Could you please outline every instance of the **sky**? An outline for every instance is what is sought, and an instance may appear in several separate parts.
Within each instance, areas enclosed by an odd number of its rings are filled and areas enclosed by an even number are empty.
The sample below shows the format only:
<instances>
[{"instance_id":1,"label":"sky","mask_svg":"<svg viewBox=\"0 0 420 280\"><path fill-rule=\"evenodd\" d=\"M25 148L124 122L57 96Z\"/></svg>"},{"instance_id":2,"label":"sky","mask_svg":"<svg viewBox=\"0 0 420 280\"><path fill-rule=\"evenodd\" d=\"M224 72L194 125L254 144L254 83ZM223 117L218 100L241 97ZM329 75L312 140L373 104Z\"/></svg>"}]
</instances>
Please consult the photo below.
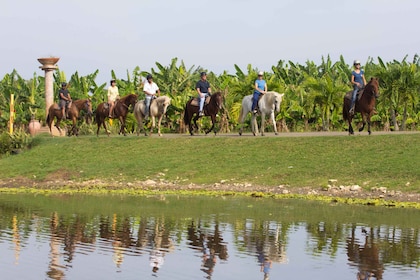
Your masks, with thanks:
<instances>
[{"instance_id":1,"label":"sky","mask_svg":"<svg viewBox=\"0 0 420 280\"><path fill-rule=\"evenodd\" d=\"M44 75L37 58L55 56L60 58L58 65L68 80L76 70L81 77L99 70L96 83L109 83L113 69L118 78L125 79L138 66L142 72L157 69L156 62L168 67L173 58L178 58L178 65L183 61L187 68L201 67L218 75L226 71L234 75L236 63L246 73L248 64L259 70L268 71L281 60L304 64L309 60L318 64L329 55L333 62L338 61L341 54L349 65L356 59L365 62L372 57L376 63L378 57L385 61L400 60L407 56L409 61L420 52L420 0L360 0L348 1L326 0L311 1L293 0L140 0L70 0L2 0L0 12L0 22L2 38L0 45L0 79L15 69L24 79L29 79L35 74Z\"/></svg>"}]
</instances>

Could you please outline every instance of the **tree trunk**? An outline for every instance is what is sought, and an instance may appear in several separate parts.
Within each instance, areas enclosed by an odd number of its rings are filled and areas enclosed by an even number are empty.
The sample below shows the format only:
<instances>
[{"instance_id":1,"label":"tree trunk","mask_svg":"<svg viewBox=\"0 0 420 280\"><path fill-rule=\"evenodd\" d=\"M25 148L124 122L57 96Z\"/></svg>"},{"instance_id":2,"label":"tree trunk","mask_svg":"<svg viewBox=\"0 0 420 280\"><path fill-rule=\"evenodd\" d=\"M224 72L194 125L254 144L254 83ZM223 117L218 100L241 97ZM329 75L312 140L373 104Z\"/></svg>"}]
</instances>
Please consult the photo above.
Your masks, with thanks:
<instances>
[{"instance_id":1,"label":"tree trunk","mask_svg":"<svg viewBox=\"0 0 420 280\"><path fill-rule=\"evenodd\" d=\"M398 131L399 129L398 123L396 117L395 111L392 107L390 114L391 112L391 117L392 123L394 127L394 131Z\"/></svg>"}]
</instances>

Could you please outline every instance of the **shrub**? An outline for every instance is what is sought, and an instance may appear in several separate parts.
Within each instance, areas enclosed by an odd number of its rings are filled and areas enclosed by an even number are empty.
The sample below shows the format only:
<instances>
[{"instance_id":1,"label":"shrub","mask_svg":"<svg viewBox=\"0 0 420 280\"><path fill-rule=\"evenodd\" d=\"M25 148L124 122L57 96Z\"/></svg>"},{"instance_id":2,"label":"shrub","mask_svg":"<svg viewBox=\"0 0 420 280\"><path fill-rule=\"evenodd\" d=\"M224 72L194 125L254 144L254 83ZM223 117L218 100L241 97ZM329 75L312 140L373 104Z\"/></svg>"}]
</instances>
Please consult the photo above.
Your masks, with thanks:
<instances>
[{"instance_id":1,"label":"shrub","mask_svg":"<svg viewBox=\"0 0 420 280\"><path fill-rule=\"evenodd\" d=\"M11 134L7 132L4 132L0 134L0 155L6 155L19 153L21 150L25 149L30 148L33 141L33 138L27 133L24 130L20 129Z\"/></svg>"}]
</instances>

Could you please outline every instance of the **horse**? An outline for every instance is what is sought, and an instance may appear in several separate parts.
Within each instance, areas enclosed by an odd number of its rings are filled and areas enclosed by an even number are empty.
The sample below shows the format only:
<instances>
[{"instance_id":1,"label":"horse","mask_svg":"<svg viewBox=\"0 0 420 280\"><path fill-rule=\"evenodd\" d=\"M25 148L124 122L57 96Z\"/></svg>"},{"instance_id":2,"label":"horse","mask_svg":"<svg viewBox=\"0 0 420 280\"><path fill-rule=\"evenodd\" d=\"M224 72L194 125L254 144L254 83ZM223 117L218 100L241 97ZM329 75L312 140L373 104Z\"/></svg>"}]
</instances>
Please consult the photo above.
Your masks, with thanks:
<instances>
[{"instance_id":1,"label":"horse","mask_svg":"<svg viewBox=\"0 0 420 280\"><path fill-rule=\"evenodd\" d=\"M138 96L135 94L130 94L123 97L115 102L115 106L113 111L113 115L112 119L119 119L121 125L120 129L119 134L123 133L125 137L126 135L125 126L125 122L128 112L130 105L134 107L137 101ZM97 136L99 136L99 131L102 124L108 136L110 136L110 133L106 127L105 123L105 119L109 118L109 105L106 101L98 105L96 112L96 117L95 119L98 127L97 132Z\"/></svg>"},{"instance_id":2,"label":"horse","mask_svg":"<svg viewBox=\"0 0 420 280\"><path fill-rule=\"evenodd\" d=\"M151 128L150 133L151 134L156 125L155 122L155 117L159 118L158 119L158 136L162 136L160 128L162 119L165 114L167 109L170 104L171 100L168 96L161 96L151 100L149 115L152 120L152 124ZM140 100L135 104L133 112L138 124L137 135L139 135L140 131L143 130L143 121L145 117L145 100ZM146 137L148 131L144 130Z\"/></svg>"},{"instance_id":3,"label":"horse","mask_svg":"<svg viewBox=\"0 0 420 280\"><path fill-rule=\"evenodd\" d=\"M284 93L282 94L273 91L269 91L260 98L258 102L258 109L261 116L261 135L264 136L265 122L265 116L269 115L274 127L275 135L278 135L276 122L275 119L275 112L279 112L281 103L283 99ZM240 112L239 119L240 126L239 135L242 135L243 127L244 120L248 113L252 111L252 101L253 95L248 95L243 98ZM259 133L258 130L258 126L256 117L256 114L252 114L251 122L251 126L254 137Z\"/></svg>"},{"instance_id":4,"label":"horse","mask_svg":"<svg viewBox=\"0 0 420 280\"><path fill-rule=\"evenodd\" d=\"M362 117L363 122L362 127L359 128L359 132L363 131L363 130L367 121L368 127L368 132L371 136L371 116L376 113L375 108L376 100L379 96L379 78L372 78L369 82L365 87L365 88L358 93L358 97L355 104L355 108L354 112L360 112ZM352 125L352 120L354 115L349 113L351 102L352 92L354 91L350 91L345 94L343 102L343 119L348 122L349 126L349 135L353 135L354 133Z\"/></svg>"},{"instance_id":5,"label":"horse","mask_svg":"<svg viewBox=\"0 0 420 280\"><path fill-rule=\"evenodd\" d=\"M204 116L210 116L211 118L212 124L211 128L204 132L207 134L213 130L215 134L217 133L215 127L216 120L216 116L219 111L223 105L223 97L221 91L213 94L206 98L206 101L203 108ZM187 103L185 107L184 117L184 121L185 125L188 125L190 135L193 135L193 125L190 120L193 120L195 129L198 130L198 126L196 122L202 116L199 116L199 98L191 98Z\"/></svg>"},{"instance_id":6,"label":"horse","mask_svg":"<svg viewBox=\"0 0 420 280\"><path fill-rule=\"evenodd\" d=\"M70 106L67 110L67 114L72 121L72 125L71 132L69 132L69 136L74 135L78 136L77 121L80 116L80 111L86 111L89 118L92 116L92 104L90 99L82 99L80 100L72 101ZM49 127L50 133L52 133L52 123L55 117L57 121L54 126L57 128L62 136L62 132L60 127L60 123L63 118L62 111L57 103L55 103L50 106L46 120ZM88 122L88 119L85 120Z\"/></svg>"}]
</instances>

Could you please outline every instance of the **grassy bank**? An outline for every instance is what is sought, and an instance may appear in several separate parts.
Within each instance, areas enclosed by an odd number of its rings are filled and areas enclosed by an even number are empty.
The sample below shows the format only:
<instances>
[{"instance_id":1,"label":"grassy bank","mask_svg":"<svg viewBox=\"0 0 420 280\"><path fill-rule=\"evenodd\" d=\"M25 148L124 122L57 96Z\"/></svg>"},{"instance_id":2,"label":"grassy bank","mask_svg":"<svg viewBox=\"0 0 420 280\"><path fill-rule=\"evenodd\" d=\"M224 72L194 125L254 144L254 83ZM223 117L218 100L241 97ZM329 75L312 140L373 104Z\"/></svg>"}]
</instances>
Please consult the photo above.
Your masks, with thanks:
<instances>
[{"instance_id":1,"label":"grassy bank","mask_svg":"<svg viewBox=\"0 0 420 280\"><path fill-rule=\"evenodd\" d=\"M38 181L59 179L79 181L97 179L113 182L126 182L143 181L149 179L166 181L184 185L191 183L200 184L210 184L224 180L229 183L250 183L254 185L269 186L287 185L291 187L314 187L325 186L329 179L337 179L339 185L348 185L357 184L366 188L377 187L414 192L420 191L420 134L398 134L394 135L302 137L195 137L183 135L179 137L152 137L94 136L73 138L63 137L52 138L48 135L37 136L32 149L16 155L0 159L0 180L7 180L11 178L28 179Z\"/></svg>"}]
</instances>

